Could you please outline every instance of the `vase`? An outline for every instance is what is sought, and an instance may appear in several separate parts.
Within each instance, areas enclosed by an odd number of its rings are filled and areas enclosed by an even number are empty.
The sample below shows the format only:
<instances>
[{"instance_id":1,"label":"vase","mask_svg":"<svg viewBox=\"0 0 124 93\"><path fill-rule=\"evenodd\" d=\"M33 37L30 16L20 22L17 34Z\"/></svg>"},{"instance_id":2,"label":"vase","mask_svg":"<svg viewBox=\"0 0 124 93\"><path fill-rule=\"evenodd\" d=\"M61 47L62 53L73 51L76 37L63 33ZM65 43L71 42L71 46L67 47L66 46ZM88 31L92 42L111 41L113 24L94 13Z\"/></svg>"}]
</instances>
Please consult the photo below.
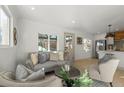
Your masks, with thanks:
<instances>
[{"instance_id":1,"label":"vase","mask_svg":"<svg viewBox=\"0 0 124 93\"><path fill-rule=\"evenodd\" d=\"M68 87L73 87L74 81L71 79L68 80L64 81L66 80L62 80L62 82L63 86Z\"/></svg>"}]
</instances>

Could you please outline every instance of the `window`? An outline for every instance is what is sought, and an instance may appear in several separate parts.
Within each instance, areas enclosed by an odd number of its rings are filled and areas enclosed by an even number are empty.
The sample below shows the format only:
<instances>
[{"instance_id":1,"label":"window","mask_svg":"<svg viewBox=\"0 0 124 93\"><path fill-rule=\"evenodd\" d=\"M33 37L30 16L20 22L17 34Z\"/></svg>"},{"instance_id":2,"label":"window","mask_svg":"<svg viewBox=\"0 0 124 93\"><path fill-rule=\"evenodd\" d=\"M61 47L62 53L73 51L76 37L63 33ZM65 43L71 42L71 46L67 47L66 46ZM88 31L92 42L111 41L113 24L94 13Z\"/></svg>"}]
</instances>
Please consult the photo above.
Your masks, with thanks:
<instances>
[{"instance_id":1,"label":"window","mask_svg":"<svg viewBox=\"0 0 124 93\"><path fill-rule=\"evenodd\" d=\"M38 45L39 51L45 51L43 52L48 51L48 35L46 34L38 34Z\"/></svg>"},{"instance_id":2,"label":"window","mask_svg":"<svg viewBox=\"0 0 124 93\"><path fill-rule=\"evenodd\" d=\"M50 51L57 51L57 36L55 35L50 35Z\"/></svg>"},{"instance_id":3,"label":"window","mask_svg":"<svg viewBox=\"0 0 124 93\"><path fill-rule=\"evenodd\" d=\"M10 32L11 28L11 21L10 12L9 12L7 7L6 6L2 6L1 4L0 9L0 46L9 46L10 44L10 33L11 31Z\"/></svg>"},{"instance_id":4,"label":"window","mask_svg":"<svg viewBox=\"0 0 124 93\"><path fill-rule=\"evenodd\" d=\"M38 37L38 50L41 51L45 52L50 51L57 51L57 36L55 35L53 35L41 34L39 32Z\"/></svg>"}]
</instances>

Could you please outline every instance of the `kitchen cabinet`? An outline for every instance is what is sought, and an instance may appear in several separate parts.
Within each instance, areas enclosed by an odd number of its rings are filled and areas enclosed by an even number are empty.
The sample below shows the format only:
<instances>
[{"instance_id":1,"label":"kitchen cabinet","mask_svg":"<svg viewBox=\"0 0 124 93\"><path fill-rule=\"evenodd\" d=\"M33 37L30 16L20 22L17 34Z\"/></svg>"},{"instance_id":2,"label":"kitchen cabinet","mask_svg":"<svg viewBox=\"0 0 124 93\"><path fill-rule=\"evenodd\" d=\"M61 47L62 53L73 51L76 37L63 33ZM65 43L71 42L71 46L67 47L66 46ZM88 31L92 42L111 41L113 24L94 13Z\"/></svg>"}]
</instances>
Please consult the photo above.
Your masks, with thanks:
<instances>
[{"instance_id":1,"label":"kitchen cabinet","mask_svg":"<svg viewBox=\"0 0 124 93\"><path fill-rule=\"evenodd\" d=\"M124 31L118 31L120 32L115 32L115 36L114 39L116 40L120 40L124 39Z\"/></svg>"}]
</instances>

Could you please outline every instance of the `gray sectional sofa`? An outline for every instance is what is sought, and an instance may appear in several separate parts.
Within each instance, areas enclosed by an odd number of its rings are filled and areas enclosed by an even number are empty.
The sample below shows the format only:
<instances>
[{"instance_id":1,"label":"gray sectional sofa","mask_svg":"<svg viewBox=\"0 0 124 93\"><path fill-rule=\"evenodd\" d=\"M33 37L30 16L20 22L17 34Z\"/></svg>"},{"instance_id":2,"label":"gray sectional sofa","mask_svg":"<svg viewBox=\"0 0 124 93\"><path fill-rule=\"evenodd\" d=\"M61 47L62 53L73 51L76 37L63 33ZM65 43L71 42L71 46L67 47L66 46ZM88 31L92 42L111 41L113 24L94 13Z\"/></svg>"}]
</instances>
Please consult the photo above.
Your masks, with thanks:
<instances>
[{"instance_id":1,"label":"gray sectional sofa","mask_svg":"<svg viewBox=\"0 0 124 93\"><path fill-rule=\"evenodd\" d=\"M26 64L18 64L16 69L15 73L9 72L0 72L0 86L15 87L33 87L31 86L40 87L60 87L62 86L61 79L54 75L55 74L51 75L46 76L48 75L46 75L44 79L44 76L46 72L49 72L54 71L55 69L62 66L67 63L68 63L68 61L56 60L50 60L50 54L47 52L39 52L38 55L38 63L35 65L34 66L31 60L31 58L29 58L26 62ZM43 69L44 67L44 71L42 71Z\"/></svg>"},{"instance_id":2,"label":"gray sectional sofa","mask_svg":"<svg viewBox=\"0 0 124 93\"><path fill-rule=\"evenodd\" d=\"M50 60L50 53L48 52L39 52L38 55L38 65L37 63L34 67L33 65L33 70L36 71L40 70L40 69L44 68L45 73L46 72L50 72L53 71L57 68L64 65L65 64L70 62L66 61L62 61L60 60L54 61L55 60ZM31 62L31 61L30 60L30 62ZM28 62L28 64L29 64L29 63Z\"/></svg>"}]
</instances>

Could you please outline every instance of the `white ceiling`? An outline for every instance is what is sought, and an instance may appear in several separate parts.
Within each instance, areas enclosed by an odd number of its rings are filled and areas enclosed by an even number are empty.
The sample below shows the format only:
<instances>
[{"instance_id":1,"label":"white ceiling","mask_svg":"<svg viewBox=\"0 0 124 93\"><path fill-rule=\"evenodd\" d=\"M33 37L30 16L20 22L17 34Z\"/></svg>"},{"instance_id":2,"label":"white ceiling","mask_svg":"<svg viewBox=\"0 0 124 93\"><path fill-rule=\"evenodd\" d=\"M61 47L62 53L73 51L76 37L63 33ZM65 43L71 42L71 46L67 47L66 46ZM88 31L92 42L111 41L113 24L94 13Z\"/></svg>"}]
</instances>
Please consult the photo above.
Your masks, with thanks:
<instances>
[{"instance_id":1,"label":"white ceiling","mask_svg":"<svg viewBox=\"0 0 124 93\"><path fill-rule=\"evenodd\" d=\"M105 32L108 30L107 26L108 24L112 24L113 25L112 27L113 29L111 30L115 31L115 29L124 29L124 6L113 6L91 5L87 6L89 5L67 6L55 5L57 6L50 5L46 6L48 5L31 5L33 6L25 5L19 5L17 6L10 6L8 7L13 7L17 14L19 18L24 18L36 21L39 21L43 23L57 26L66 28L71 29L77 30L90 32L92 33ZM36 10L31 10L32 7L36 8L34 9ZM75 21L75 24L72 23L72 21Z\"/></svg>"}]
</instances>

